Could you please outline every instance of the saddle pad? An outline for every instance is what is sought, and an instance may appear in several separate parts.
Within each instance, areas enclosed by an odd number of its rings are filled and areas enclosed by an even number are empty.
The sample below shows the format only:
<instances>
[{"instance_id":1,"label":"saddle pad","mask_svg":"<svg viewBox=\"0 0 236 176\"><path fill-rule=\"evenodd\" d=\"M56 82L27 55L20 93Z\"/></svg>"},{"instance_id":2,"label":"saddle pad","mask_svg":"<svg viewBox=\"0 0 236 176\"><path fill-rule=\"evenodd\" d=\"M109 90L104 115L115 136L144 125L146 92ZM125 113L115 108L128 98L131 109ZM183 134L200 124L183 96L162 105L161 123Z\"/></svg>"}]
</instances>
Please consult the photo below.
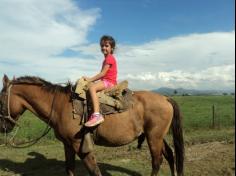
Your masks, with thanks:
<instances>
[{"instance_id":1,"label":"saddle pad","mask_svg":"<svg viewBox=\"0 0 236 176\"><path fill-rule=\"evenodd\" d=\"M122 109L122 105L123 106L119 100L122 100L122 93L128 86L128 81L125 80L113 87L97 93L99 100L100 103L115 107L119 109ZM82 78L76 82L75 94L76 93L80 98L87 99L88 95L87 96L87 91L89 87L90 83Z\"/></svg>"},{"instance_id":2,"label":"saddle pad","mask_svg":"<svg viewBox=\"0 0 236 176\"><path fill-rule=\"evenodd\" d=\"M122 107L120 106L111 106L100 102L100 113L104 115L112 114L116 113L120 113L125 111L129 109L132 105L133 107L133 99L132 97L133 93L131 90L127 89L126 88L123 92L123 96L122 99L118 100L116 99L110 100L114 103L112 104L116 104L118 101L120 105L122 105ZM84 116L86 116L92 113L93 111L92 103L90 99L83 101L86 101L86 108L82 107L82 105L81 100L75 99L73 99L73 114L78 114L78 115L82 113L83 111L83 109L87 111L83 113L85 113L88 114Z\"/></svg>"},{"instance_id":3,"label":"saddle pad","mask_svg":"<svg viewBox=\"0 0 236 176\"><path fill-rule=\"evenodd\" d=\"M113 113L122 112L128 109L132 103L132 96L133 92L127 88L128 86L128 81L125 80L113 87L97 93L99 99L100 105L100 110L102 114L109 114ZM76 96L77 94L79 98L81 98L88 102L87 103L88 113L93 109L92 106L91 100L89 97L88 90L90 83L82 78L80 78L76 83L75 90Z\"/></svg>"}]
</instances>

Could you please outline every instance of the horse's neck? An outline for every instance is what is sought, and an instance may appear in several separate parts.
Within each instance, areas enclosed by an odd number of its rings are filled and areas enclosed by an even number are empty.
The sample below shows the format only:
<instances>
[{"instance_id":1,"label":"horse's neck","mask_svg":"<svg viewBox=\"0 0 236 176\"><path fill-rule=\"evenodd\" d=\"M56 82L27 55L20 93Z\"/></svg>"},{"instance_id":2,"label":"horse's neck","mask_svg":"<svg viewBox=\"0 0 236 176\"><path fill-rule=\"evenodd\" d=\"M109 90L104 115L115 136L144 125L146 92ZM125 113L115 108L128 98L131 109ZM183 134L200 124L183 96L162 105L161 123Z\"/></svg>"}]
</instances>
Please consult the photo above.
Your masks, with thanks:
<instances>
[{"instance_id":1,"label":"horse's neck","mask_svg":"<svg viewBox=\"0 0 236 176\"><path fill-rule=\"evenodd\" d=\"M41 87L35 86L30 86L30 85L25 88L25 90L22 86L20 90L22 95L21 95L24 99L25 104L24 105L26 108L27 109L40 118L45 121L49 121L50 120L53 122L55 115L52 113L55 112L56 105L55 107L56 98L59 96L57 94L53 92L49 92L45 90L44 91Z\"/></svg>"}]
</instances>

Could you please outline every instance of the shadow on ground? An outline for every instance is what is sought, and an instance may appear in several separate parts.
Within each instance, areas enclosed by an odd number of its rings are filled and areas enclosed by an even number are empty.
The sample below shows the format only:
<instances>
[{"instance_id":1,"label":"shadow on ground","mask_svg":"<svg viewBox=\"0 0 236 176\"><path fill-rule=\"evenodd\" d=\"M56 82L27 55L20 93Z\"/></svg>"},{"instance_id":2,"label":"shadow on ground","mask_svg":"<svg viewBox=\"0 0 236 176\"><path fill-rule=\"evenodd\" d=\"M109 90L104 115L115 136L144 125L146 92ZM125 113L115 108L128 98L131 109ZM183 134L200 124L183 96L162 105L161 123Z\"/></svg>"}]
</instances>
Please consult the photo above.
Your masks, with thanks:
<instances>
[{"instance_id":1,"label":"shadow on ground","mask_svg":"<svg viewBox=\"0 0 236 176\"><path fill-rule=\"evenodd\" d=\"M62 161L55 159L48 159L43 155L39 153L35 152L31 152L27 154L29 155L29 157L26 161L22 163L20 162L16 162L9 159L0 159L0 170L5 171L4 175L8 176L7 172L8 174L9 172L9 176L15 174L13 175L26 176L64 176L66 175L64 161ZM140 176L142 175L134 171L121 167L108 164L104 163L98 163L99 167L101 170L103 176L112 176L110 172L116 172L120 174L120 175L135 176ZM76 161L76 174L80 176L89 176L89 175L82 162L80 161Z\"/></svg>"}]
</instances>

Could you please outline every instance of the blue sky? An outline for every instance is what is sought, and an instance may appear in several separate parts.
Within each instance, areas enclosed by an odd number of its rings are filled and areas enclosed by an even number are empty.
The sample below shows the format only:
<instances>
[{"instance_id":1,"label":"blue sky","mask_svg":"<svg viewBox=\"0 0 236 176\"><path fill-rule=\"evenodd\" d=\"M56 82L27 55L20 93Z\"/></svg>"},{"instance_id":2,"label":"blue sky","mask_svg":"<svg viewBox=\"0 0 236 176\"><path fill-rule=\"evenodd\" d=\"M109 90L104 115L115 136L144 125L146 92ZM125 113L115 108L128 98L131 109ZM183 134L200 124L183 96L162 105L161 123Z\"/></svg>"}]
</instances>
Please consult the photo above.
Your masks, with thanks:
<instances>
[{"instance_id":1,"label":"blue sky","mask_svg":"<svg viewBox=\"0 0 236 176\"><path fill-rule=\"evenodd\" d=\"M125 79L129 81L130 88L137 90L143 89L148 90L161 87L201 89L209 89L234 90L235 86L235 4L234 0L177 0L118 0L114 1L106 0L49 0L45 1L31 0L1 0L0 5L0 75L6 74L10 77L27 75L38 76L55 83L64 83L69 80L73 82L83 75L91 76L97 73L100 69L103 58L98 45L100 37L104 34L112 35L117 40L117 49L115 53L118 63L118 77L120 81Z\"/></svg>"},{"instance_id":2,"label":"blue sky","mask_svg":"<svg viewBox=\"0 0 236 176\"><path fill-rule=\"evenodd\" d=\"M100 7L102 17L94 27L96 30L91 31L91 33L88 37L91 42L96 42L98 37L104 33L110 33L118 38L121 42L134 44L139 43L147 42L157 38L169 38L178 35L182 35L194 33L203 33L215 31L231 31L234 27L234 0L198 0L200 1L192 0L120 0L116 1L102 0L78 0L77 3L84 9Z\"/></svg>"}]
</instances>

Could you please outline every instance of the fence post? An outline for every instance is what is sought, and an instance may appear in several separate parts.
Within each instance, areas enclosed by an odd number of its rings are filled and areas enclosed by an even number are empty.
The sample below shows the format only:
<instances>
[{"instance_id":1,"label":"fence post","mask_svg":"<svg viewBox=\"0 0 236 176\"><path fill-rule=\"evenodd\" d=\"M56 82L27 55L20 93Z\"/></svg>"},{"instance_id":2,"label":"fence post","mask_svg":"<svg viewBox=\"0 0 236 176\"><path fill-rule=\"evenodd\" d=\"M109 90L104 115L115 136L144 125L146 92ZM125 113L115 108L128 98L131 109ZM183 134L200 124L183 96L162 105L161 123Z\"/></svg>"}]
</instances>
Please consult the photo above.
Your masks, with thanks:
<instances>
[{"instance_id":1,"label":"fence post","mask_svg":"<svg viewBox=\"0 0 236 176\"><path fill-rule=\"evenodd\" d=\"M213 103L212 110L212 127L215 128L215 117L216 113L215 115L215 109L216 109L214 104Z\"/></svg>"}]
</instances>

